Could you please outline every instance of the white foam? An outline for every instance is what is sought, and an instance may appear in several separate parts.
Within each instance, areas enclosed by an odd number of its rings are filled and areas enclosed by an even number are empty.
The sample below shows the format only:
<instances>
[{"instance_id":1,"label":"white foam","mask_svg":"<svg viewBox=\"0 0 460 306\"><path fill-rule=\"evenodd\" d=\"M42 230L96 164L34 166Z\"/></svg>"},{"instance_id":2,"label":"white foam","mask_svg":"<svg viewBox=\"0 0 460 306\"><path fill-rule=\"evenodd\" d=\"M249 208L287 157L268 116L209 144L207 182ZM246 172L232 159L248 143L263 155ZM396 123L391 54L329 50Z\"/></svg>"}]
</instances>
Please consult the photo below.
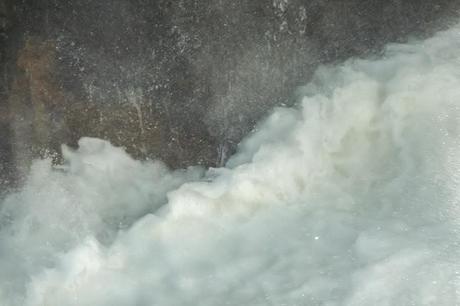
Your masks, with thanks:
<instances>
[{"instance_id":1,"label":"white foam","mask_svg":"<svg viewBox=\"0 0 460 306\"><path fill-rule=\"evenodd\" d=\"M131 159L121 150L101 140L83 138L77 152L63 151L68 163L60 169L53 169L48 161L37 161L24 188L6 199L0 210L0 294L1 305L55 306L186 305L455 305L460 303L459 169L460 165L460 27L456 26L423 42L390 46L383 58L376 60L351 60L339 66L321 68L312 83L304 88L305 98L297 108L276 110L257 130L240 145L240 150L228 163L228 168L208 170L203 179L199 169L171 173L159 163L142 163Z\"/></svg>"}]
</instances>

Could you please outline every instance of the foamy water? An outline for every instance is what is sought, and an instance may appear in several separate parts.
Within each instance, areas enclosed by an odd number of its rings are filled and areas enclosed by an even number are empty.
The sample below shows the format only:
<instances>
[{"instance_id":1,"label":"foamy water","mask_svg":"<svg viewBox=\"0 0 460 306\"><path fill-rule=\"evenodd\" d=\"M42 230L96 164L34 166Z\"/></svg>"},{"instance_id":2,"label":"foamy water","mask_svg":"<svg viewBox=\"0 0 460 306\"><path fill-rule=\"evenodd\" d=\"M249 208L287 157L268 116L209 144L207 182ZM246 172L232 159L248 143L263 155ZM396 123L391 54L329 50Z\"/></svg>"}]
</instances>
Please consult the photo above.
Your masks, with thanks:
<instances>
[{"instance_id":1,"label":"foamy water","mask_svg":"<svg viewBox=\"0 0 460 306\"><path fill-rule=\"evenodd\" d=\"M52 167L49 161L36 161L25 185L19 192L11 195L0 205L0 304L33 306L212 305L460 305L460 25L423 42L389 46L384 56L376 60L351 60L339 66L319 69L313 82L304 88L305 97L297 108L279 108L245 140L225 168L204 171L199 168L170 172L160 163L142 163L132 159L120 149L98 139L83 138L77 151L64 150L66 162L62 167Z\"/></svg>"}]
</instances>

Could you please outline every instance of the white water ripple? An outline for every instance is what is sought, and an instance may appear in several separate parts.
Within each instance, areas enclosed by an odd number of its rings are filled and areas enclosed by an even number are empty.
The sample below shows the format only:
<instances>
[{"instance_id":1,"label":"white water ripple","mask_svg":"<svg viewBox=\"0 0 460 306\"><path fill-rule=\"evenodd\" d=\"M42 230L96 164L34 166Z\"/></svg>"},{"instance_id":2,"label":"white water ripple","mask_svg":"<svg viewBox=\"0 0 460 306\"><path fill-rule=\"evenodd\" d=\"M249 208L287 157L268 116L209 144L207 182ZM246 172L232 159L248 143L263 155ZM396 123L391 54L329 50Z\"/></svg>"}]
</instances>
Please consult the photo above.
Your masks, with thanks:
<instances>
[{"instance_id":1,"label":"white water ripple","mask_svg":"<svg viewBox=\"0 0 460 306\"><path fill-rule=\"evenodd\" d=\"M120 149L98 139L83 138L77 151L64 150L67 164L56 170L48 161L36 161L25 186L5 200L0 207L0 305L51 306L202 305L460 305L460 207L460 26L455 26L425 41L388 47L384 56L377 60L350 60L341 65L319 69L313 82L304 88L305 97L297 108L279 108L245 140L225 168L212 169L204 174L199 168L170 172L160 163L143 163L133 160Z\"/></svg>"}]
</instances>

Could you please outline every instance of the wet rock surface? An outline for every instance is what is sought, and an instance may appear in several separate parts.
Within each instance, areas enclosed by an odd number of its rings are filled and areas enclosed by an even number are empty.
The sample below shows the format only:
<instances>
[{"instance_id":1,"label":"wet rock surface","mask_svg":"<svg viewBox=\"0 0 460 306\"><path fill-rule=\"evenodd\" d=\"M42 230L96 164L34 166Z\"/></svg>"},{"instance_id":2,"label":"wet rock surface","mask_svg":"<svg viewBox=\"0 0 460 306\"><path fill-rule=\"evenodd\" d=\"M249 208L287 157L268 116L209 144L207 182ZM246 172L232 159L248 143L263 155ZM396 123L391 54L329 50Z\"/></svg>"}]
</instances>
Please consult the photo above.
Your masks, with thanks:
<instances>
[{"instance_id":1,"label":"wet rock surface","mask_svg":"<svg viewBox=\"0 0 460 306\"><path fill-rule=\"evenodd\" d=\"M115 0L111 1L64 1L0 0L0 168L2 185L8 185L26 172L33 158L47 155L59 160L59 147L64 143L74 147L81 136L91 136L110 140L113 144L124 147L137 158L158 158L174 168L198 164L209 166L222 165L244 135L251 131L255 123L276 105L293 104L295 88L307 83L317 65L378 52L388 42L405 41L411 37L423 37L441 28L457 15L460 2L452 0L420 1L378 1L374 0L322 1L289 0L257 1L204 0L176 1Z\"/></svg>"}]
</instances>

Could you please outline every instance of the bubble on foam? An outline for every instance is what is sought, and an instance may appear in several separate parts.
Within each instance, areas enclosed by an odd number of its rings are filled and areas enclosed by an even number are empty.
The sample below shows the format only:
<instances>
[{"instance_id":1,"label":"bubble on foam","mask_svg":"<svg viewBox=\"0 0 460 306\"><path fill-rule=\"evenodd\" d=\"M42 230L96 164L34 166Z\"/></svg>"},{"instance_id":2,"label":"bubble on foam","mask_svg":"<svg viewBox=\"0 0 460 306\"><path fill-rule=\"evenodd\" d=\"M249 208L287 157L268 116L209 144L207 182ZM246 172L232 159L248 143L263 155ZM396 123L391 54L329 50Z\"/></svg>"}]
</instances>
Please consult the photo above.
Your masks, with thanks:
<instances>
[{"instance_id":1,"label":"bubble on foam","mask_svg":"<svg viewBox=\"0 0 460 306\"><path fill-rule=\"evenodd\" d=\"M137 162L105 141L83 137L76 152L64 148L65 165L55 170L48 161L36 161L24 188L3 201L0 213L0 266L4 272L0 278L0 300L6 305L272 305L459 305L460 279L459 182L460 156L460 28L456 26L423 42L389 46L384 56L377 60L351 60L339 66L321 68L312 82L303 89L305 97L298 107L277 109L240 146L239 152L229 160L227 168L211 169L204 174L198 169L171 173L161 163Z\"/></svg>"}]
</instances>

